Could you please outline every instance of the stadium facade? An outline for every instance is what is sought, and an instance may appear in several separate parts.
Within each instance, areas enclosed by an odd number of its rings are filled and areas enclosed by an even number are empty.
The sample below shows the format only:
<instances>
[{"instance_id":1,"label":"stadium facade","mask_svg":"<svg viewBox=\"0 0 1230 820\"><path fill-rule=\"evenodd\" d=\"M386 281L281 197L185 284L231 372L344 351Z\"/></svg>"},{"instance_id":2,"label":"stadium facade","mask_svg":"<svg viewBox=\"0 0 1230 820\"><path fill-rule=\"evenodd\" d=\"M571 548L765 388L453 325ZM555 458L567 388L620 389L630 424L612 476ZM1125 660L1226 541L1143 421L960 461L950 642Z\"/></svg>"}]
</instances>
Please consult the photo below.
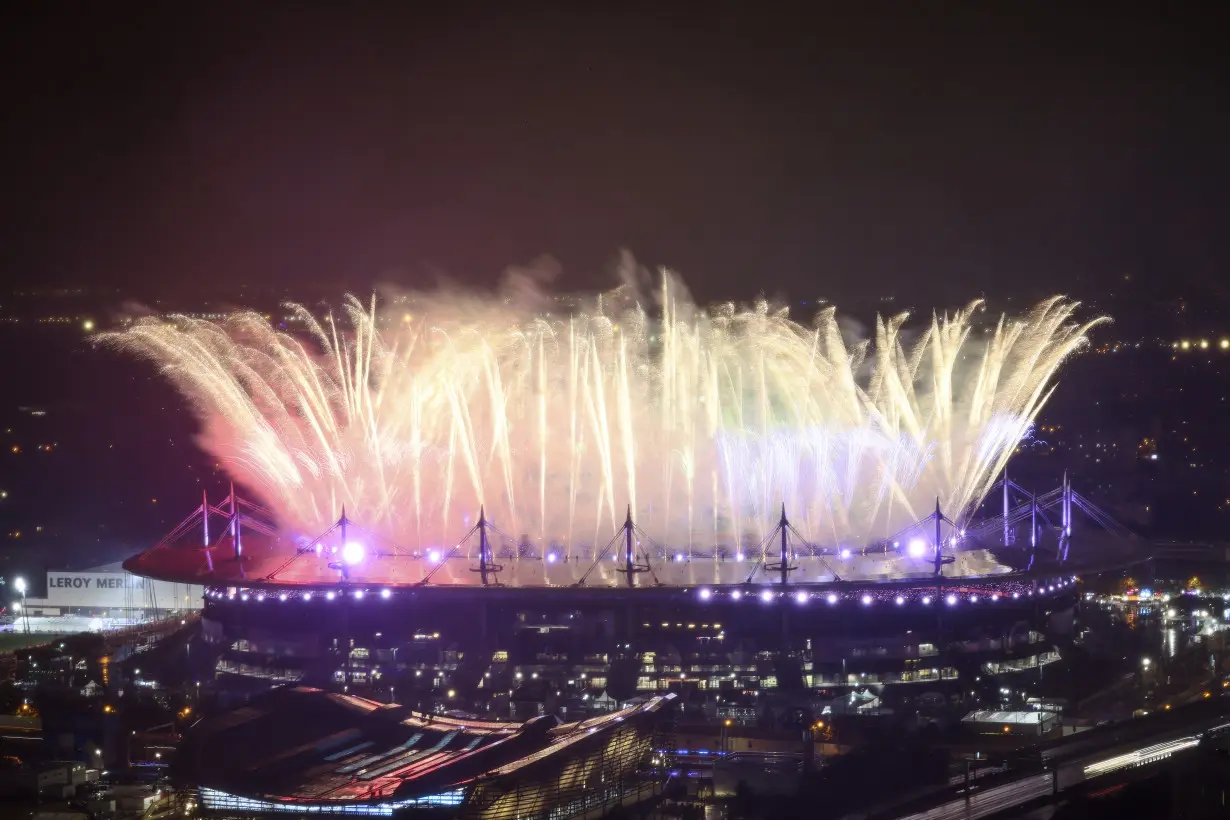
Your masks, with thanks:
<instances>
[{"instance_id":1,"label":"stadium facade","mask_svg":"<svg viewBox=\"0 0 1230 820\"><path fill-rule=\"evenodd\" d=\"M634 698L687 689L708 709L755 707L766 695L886 685L956 688L972 677L1031 671L1059 658L1056 647L1071 630L1079 573L1140 556L1145 546L1073 491L1068 482L1052 493L1033 497L1004 480L1002 515L958 526L939 511L891 538L856 547L804 545L785 518L756 551L671 552L644 546L631 519L606 548L583 552L569 563L526 545L495 544L480 518L469 539L451 550L401 549L380 544L344 516L319 538L294 538L271 525L233 493L224 507L205 504L164 541L124 564L135 575L204 587L203 635L220 648L217 676L238 685L301 684L444 709L466 707L489 715L588 714Z\"/></svg>"}]
</instances>

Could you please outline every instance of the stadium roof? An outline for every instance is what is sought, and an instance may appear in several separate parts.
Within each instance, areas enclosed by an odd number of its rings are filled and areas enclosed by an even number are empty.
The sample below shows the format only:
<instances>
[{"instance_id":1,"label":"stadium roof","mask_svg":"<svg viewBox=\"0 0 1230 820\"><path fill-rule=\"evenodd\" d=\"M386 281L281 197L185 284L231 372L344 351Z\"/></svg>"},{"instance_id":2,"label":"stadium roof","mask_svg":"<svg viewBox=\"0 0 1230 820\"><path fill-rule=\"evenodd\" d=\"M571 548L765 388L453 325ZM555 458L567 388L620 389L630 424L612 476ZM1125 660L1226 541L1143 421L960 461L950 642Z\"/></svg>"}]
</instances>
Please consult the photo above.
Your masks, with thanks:
<instances>
[{"instance_id":1,"label":"stadium roof","mask_svg":"<svg viewBox=\"0 0 1230 820\"><path fill-rule=\"evenodd\" d=\"M563 724L553 717L539 717L523 724L455 719L413 712L407 707L300 687L276 690L247 707L198 723L188 732L177 755L177 775L200 788L207 807L262 811L292 804L313 812L348 804L363 804L375 809L460 805L466 786L480 780L509 775L558 755L563 760L570 747L618 726L630 718L655 713L675 696L668 695L638 706L577 723Z\"/></svg>"}]
</instances>

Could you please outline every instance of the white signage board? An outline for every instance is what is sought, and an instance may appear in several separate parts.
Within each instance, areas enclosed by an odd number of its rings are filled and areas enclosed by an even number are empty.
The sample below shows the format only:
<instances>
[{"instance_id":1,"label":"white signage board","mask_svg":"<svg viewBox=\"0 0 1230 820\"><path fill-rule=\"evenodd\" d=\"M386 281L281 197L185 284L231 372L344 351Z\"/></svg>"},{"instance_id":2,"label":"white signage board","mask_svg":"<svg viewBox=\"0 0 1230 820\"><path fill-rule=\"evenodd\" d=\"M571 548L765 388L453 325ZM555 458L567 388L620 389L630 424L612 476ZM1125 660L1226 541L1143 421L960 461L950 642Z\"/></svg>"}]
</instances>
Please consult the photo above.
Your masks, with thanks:
<instances>
[{"instance_id":1,"label":"white signage board","mask_svg":"<svg viewBox=\"0 0 1230 820\"><path fill-rule=\"evenodd\" d=\"M200 585L177 584L138 577L126 572L57 572L47 573L47 606L61 607L133 608L144 609L201 609L203 589Z\"/></svg>"}]
</instances>

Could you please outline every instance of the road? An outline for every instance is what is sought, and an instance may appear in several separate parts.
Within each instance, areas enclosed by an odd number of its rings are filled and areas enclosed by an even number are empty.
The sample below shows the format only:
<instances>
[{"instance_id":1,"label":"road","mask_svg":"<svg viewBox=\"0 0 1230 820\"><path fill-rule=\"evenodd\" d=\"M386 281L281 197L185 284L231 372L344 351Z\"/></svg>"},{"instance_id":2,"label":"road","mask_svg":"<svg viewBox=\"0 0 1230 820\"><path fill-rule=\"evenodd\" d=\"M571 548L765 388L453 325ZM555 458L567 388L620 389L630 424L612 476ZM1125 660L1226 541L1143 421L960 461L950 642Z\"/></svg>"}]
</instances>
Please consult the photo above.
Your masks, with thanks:
<instances>
[{"instance_id":1,"label":"road","mask_svg":"<svg viewBox=\"0 0 1230 820\"><path fill-rule=\"evenodd\" d=\"M900 820L977 820L1050 796L1053 789L1053 774L1049 772L1024 777L1008 783L978 791L923 812L903 816ZM1193 748L1200 743L1200 735L1194 735L1164 742L1148 744L1126 752L1118 752L1112 755L1094 754L1072 765L1080 767L1080 781L1085 781L1129 768L1156 763Z\"/></svg>"},{"instance_id":2,"label":"road","mask_svg":"<svg viewBox=\"0 0 1230 820\"><path fill-rule=\"evenodd\" d=\"M1027 777L999 786L973 792L967 799L963 797L926 811L905 816L900 820L974 820L992 815L1049 795L1052 791L1052 773L1045 773Z\"/></svg>"}]
</instances>

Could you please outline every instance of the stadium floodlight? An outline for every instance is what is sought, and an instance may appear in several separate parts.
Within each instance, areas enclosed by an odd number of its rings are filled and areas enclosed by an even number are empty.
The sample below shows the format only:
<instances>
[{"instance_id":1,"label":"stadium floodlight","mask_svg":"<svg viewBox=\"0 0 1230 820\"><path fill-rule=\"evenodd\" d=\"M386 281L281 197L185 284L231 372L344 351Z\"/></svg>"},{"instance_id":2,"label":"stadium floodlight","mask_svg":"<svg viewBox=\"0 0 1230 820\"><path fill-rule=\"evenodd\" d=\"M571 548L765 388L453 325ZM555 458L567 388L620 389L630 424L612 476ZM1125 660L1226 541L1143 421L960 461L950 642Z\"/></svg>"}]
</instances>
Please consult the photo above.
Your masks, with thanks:
<instances>
[{"instance_id":1,"label":"stadium floodlight","mask_svg":"<svg viewBox=\"0 0 1230 820\"><path fill-rule=\"evenodd\" d=\"M342 551L342 559L345 564L349 566L354 566L362 562L365 556L365 548L361 543L354 541L350 541L344 544Z\"/></svg>"},{"instance_id":2,"label":"stadium floodlight","mask_svg":"<svg viewBox=\"0 0 1230 820\"><path fill-rule=\"evenodd\" d=\"M926 542L921 538L913 538L908 543L908 553L911 558L921 558L925 555L926 549Z\"/></svg>"}]
</instances>

